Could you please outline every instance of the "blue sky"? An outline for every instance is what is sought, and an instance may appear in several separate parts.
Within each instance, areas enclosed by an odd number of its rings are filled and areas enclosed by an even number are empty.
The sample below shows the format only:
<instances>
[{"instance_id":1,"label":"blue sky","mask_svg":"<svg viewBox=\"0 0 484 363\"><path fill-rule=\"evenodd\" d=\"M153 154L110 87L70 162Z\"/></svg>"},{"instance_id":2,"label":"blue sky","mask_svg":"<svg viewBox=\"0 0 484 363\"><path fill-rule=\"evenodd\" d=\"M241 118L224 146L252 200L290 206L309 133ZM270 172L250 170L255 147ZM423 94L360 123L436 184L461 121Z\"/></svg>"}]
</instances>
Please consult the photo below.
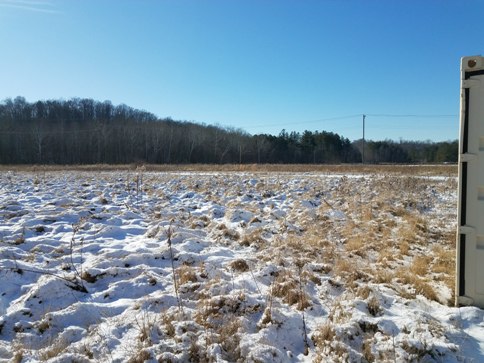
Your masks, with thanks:
<instances>
[{"instance_id":1,"label":"blue sky","mask_svg":"<svg viewBox=\"0 0 484 363\"><path fill-rule=\"evenodd\" d=\"M38 0L0 0L0 100L21 95L29 101L86 97L101 101L109 100L152 112L157 116L244 129L250 133L279 133L284 127L287 131L320 130L336 132L352 140L360 138L362 133L362 114L366 114L366 138L376 140L449 140L458 138L459 88L459 57L484 53L482 26L484 1L478 0L277 0Z\"/></svg>"}]
</instances>

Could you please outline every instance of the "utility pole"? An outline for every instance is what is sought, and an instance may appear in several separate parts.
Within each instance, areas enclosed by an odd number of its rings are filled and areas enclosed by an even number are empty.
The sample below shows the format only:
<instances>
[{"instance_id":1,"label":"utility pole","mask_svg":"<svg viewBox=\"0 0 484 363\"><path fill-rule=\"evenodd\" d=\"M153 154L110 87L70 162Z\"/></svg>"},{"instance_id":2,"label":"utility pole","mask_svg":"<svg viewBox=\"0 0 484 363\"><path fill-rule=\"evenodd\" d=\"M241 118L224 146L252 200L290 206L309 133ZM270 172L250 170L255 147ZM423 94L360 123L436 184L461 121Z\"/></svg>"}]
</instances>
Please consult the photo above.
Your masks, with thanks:
<instances>
[{"instance_id":1,"label":"utility pole","mask_svg":"<svg viewBox=\"0 0 484 363\"><path fill-rule=\"evenodd\" d=\"M362 116L363 116L362 120L363 128L362 147L362 164L366 163L365 162L365 121L366 115L363 114Z\"/></svg>"}]
</instances>

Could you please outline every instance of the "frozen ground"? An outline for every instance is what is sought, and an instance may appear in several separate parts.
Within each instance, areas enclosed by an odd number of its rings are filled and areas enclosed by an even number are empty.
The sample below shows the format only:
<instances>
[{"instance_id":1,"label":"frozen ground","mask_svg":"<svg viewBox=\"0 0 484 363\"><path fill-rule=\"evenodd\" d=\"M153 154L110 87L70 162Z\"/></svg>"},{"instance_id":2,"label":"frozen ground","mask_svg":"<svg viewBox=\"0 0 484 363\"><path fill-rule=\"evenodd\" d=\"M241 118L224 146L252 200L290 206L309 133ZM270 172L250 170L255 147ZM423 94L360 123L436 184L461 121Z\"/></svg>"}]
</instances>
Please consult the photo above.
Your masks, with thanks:
<instances>
[{"instance_id":1,"label":"frozen ground","mask_svg":"<svg viewBox=\"0 0 484 363\"><path fill-rule=\"evenodd\" d=\"M0 179L0 361L22 362L157 362L330 362L389 361L484 362L484 311L473 307L452 308L454 279L454 240L456 201L456 177L445 177L365 174L349 175L274 173L149 173L139 170L130 172L2 172Z\"/></svg>"}]
</instances>

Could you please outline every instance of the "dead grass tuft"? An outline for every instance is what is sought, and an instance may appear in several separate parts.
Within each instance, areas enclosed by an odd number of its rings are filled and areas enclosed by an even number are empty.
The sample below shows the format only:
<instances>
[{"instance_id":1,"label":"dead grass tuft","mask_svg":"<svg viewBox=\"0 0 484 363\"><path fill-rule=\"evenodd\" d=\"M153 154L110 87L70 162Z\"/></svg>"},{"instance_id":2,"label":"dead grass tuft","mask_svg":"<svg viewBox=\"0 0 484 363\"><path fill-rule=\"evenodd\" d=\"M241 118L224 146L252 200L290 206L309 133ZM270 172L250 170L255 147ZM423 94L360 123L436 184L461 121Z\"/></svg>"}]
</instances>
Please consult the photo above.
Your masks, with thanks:
<instances>
[{"instance_id":1,"label":"dead grass tuft","mask_svg":"<svg viewBox=\"0 0 484 363\"><path fill-rule=\"evenodd\" d=\"M381 314L383 310L380 304L380 302L378 298L375 298L377 297L373 295L368 301L367 303L367 307L369 314L375 317L380 315Z\"/></svg>"},{"instance_id":2,"label":"dead grass tuft","mask_svg":"<svg viewBox=\"0 0 484 363\"><path fill-rule=\"evenodd\" d=\"M231 319L226 323L221 325L217 331L218 335L218 341L226 355L226 358L230 361L237 361L241 358L240 353L240 341L241 339L239 331L242 326L240 319Z\"/></svg>"},{"instance_id":3,"label":"dead grass tuft","mask_svg":"<svg viewBox=\"0 0 484 363\"><path fill-rule=\"evenodd\" d=\"M249 271L249 266L247 262L245 260L241 259L237 259L237 260L231 262L230 266L234 271L243 272Z\"/></svg>"},{"instance_id":4,"label":"dead grass tuft","mask_svg":"<svg viewBox=\"0 0 484 363\"><path fill-rule=\"evenodd\" d=\"M407 268L399 268L395 274L398 282L409 285L414 289L413 298L416 295L421 295L425 297L430 300L439 301L437 295L435 291L425 278L415 275L412 271ZM403 297L409 297L408 295Z\"/></svg>"},{"instance_id":5,"label":"dead grass tuft","mask_svg":"<svg viewBox=\"0 0 484 363\"><path fill-rule=\"evenodd\" d=\"M449 250L439 245L432 248L432 253L434 257L433 260L434 263L431 270L435 273L440 273L450 275L453 277L455 273L455 250Z\"/></svg>"},{"instance_id":6,"label":"dead grass tuft","mask_svg":"<svg viewBox=\"0 0 484 363\"><path fill-rule=\"evenodd\" d=\"M346 258L338 257L335 263L334 270L335 276L339 277L345 282L348 287L357 289L359 282L367 282L370 280L370 276L361 268L358 261L350 258Z\"/></svg>"},{"instance_id":7,"label":"dead grass tuft","mask_svg":"<svg viewBox=\"0 0 484 363\"><path fill-rule=\"evenodd\" d=\"M21 342L17 339L15 339L12 343L13 356L11 362L14 363L20 363L23 361L25 352L25 347L22 342Z\"/></svg>"},{"instance_id":8,"label":"dead grass tuft","mask_svg":"<svg viewBox=\"0 0 484 363\"><path fill-rule=\"evenodd\" d=\"M19 245L25 243L26 239L25 240L25 236L23 232L21 235L14 240L14 243L15 245Z\"/></svg>"},{"instance_id":9,"label":"dead grass tuft","mask_svg":"<svg viewBox=\"0 0 484 363\"><path fill-rule=\"evenodd\" d=\"M432 259L430 256L414 256L412 263L410 267L410 271L420 276L425 276L427 273L430 266L430 263Z\"/></svg>"},{"instance_id":10,"label":"dead grass tuft","mask_svg":"<svg viewBox=\"0 0 484 363\"><path fill-rule=\"evenodd\" d=\"M346 243L345 246L346 251L351 252L353 252L362 257L366 256L365 255L365 251L364 250L366 247L364 238L360 235L355 235L351 237L350 237Z\"/></svg>"},{"instance_id":11,"label":"dead grass tuft","mask_svg":"<svg viewBox=\"0 0 484 363\"><path fill-rule=\"evenodd\" d=\"M236 241L240 239L240 233L233 229L226 229L223 234L223 236L229 239Z\"/></svg>"},{"instance_id":12,"label":"dead grass tuft","mask_svg":"<svg viewBox=\"0 0 484 363\"><path fill-rule=\"evenodd\" d=\"M92 275L88 272L87 271L83 271L80 277L81 277L81 279L89 283L93 283L97 281L98 277L99 276L93 275Z\"/></svg>"},{"instance_id":13,"label":"dead grass tuft","mask_svg":"<svg viewBox=\"0 0 484 363\"><path fill-rule=\"evenodd\" d=\"M303 271L302 274L303 279L309 281L310 281L316 285L320 286L322 283L322 282L321 278L311 271Z\"/></svg>"},{"instance_id":14,"label":"dead grass tuft","mask_svg":"<svg viewBox=\"0 0 484 363\"><path fill-rule=\"evenodd\" d=\"M253 307L247 305L246 297L244 293L241 293L237 295L221 295L209 297L206 297L200 300L198 304L198 310L195 317L195 321L201 325L217 325L219 320L223 317L227 316L227 314L233 316L243 316L246 312L251 310Z\"/></svg>"},{"instance_id":15,"label":"dead grass tuft","mask_svg":"<svg viewBox=\"0 0 484 363\"><path fill-rule=\"evenodd\" d=\"M386 284L391 283L394 277L394 273L384 268L377 268L377 269L373 271L372 275L373 279L376 283L381 283Z\"/></svg>"},{"instance_id":16,"label":"dead grass tuft","mask_svg":"<svg viewBox=\"0 0 484 363\"><path fill-rule=\"evenodd\" d=\"M404 240L400 242L398 246L399 250L399 251L402 256L399 257L401 257L409 254L410 246L408 242L409 241Z\"/></svg>"},{"instance_id":17,"label":"dead grass tuft","mask_svg":"<svg viewBox=\"0 0 484 363\"><path fill-rule=\"evenodd\" d=\"M243 246L247 247L249 246L253 246L257 248L259 248L265 244L266 242L264 238L262 236L262 231L261 229L257 229L245 235L242 238L239 243Z\"/></svg>"},{"instance_id":18,"label":"dead grass tuft","mask_svg":"<svg viewBox=\"0 0 484 363\"><path fill-rule=\"evenodd\" d=\"M173 325L173 321L175 321L175 317L165 312L161 316L161 320L164 326L164 331L167 336L174 339L176 331L175 330L175 326Z\"/></svg>"},{"instance_id":19,"label":"dead grass tuft","mask_svg":"<svg viewBox=\"0 0 484 363\"><path fill-rule=\"evenodd\" d=\"M50 322L46 319L45 319L41 321L37 326L38 331L42 334L47 330L50 328Z\"/></svg>"},{"instance_id":20,"label":"dead grass tuft","mask_svg":"<svg viewBox=\"0 0 484 363\"><path fill-rule=\"evenodd\" d=\"M328 315L328 319L334 324L341 324L346 322L350 319L352 315L351 311L347 308L341 303L341 299L344 297L340 297L333 305Z\"/></svg>"},{"instance_id":21,"label":"dead grass tuft","mask_svg":"<svg viewBox=\"0 0 484 363\"><path fill-rule=\"evenodd\" d=\"M401 207L394 207L390 208L389 212L394 216L397 217L403 217L408 215L409 213L410 212L406 209L400 206Z\"/></svg>"},{"instance_id":22,"label":"dead grass tuft","mask_svg":"<svg viewBox=\"0 0 484 363\"><path fill-rule=\"evenodd\" d=\"M198 282L198 280L196 272L193 267L186 265L182 265L177 269L178 281L179 285L183 285L187 283L193 283Z\"/></svg>"},{"instance_id":23,"label":"dead grass tuft","mask_svg":"<svg viewBox=\"0 0 484 363\"><path fill-rule=\"evenodd\" d=\"M293 305L297 304L297 310L303 310L310 306L310 300L306 292L301 290L300 284L297 276L294 275L297 273L286 270L280 272L275 280L272 288L272 292L273 296L281 298L283 302L289 305Z\"/></svg>"},{"instance_id":24,"label":"dead grass tuft","mask_svg":"<svg viewBox=\"0 0 484 363\"><path fill-rule=\"evenodd\" d=\"M389 267L391 264L391 262L394 262L396 257L397 257L395 252L391 247L387 246L387 248L382 248L379 252L377 262L382 264L385 267Z\"/></svg>"},{"instance_id":25,"label":"dead grass tuft","mask_svg":"<svg viewBox=\"0 0 484 363\"><path fill-rule=\"evenodd\" d=\"M433 356L432 348L428 346L425 341L423 344L415 345L411 344L409 341L405 340L400 345L401 348L409 355L408 358L409 361L417 361L415 362L427 361L424 359L427 355L432 356Z\"/></svg>"},{"instance_id":26,"label":"dead grass tuft","mask_svg":"<svg viewBox=\"0 0 484 363\"><path fill-rule=\"evenodd\" d=\"M265 309L263 314L260 320L257 325L260 329L261 328L268 325L268 324L272 322L272 313L271 308L270 306Z\"/></svg>"},{"instance_id":27,"label":"dead grass tuft","mask_svg":"<svg viewBox=\"0 0 484 363\"><path fill-rule=\"evenodd\" d=\"M372 290L368 285L364 285L359 287L356 293L357 296L364 300L366 300L372 292Z\"/></svg>"},{"instance_id":28,"label":"dead grass tuft","mask_svg":"<svg viewBox=\"0 0 484 363\"><path fill-rule=\"evenodd\" d=\"M63 353L69 345L70 344L64 340L66 339L63 339L59 337L59 338L55 339L52 344L51 344L47 347L39 351L39 358L43 361L48 361L48 360L56 357Z\"/></svg>"},{"instance_id":29,"label":"dead grass tuft","mask_svg":"<svg viewBox=\"0 0 484 363\"><path fill-rule=\"evenodd\" d=\"M128 359L127 363L143 363L152 359L152 357L151 353L144 349L143 349L139 351L134 354L136 355Z\"/></svg>"},{"instance_id":30,"label":"dead grass tuft","mask_svg":"<svg viewBox=\"0 0 484 363\"><path fill-rule=\"evenodd\" d=\"M338 276L342 277L347 275L353 271L354 270L354 266L348 259L338 258L335 263L334 269L333 270L336 276Z\"/></svg>"},{"instance_id":31,"label":"dead grass tuft","mask_svg":"<svg viewBox=\"0 0 484 363\"><path fill-rule=\"evenodd\" d=\"M330 343L335 340L336 334L335 330L333 326L330 322L326 322L326 323L318 327L314 333L312 334L311 339L316 347L324 347L325 345Z\"/></svg>"},{"instance_id":32,"label":"dead grass tuft","mask_svg":"<svg viewBox=\"0 0 484 363\"><path fill-rule=\"evenodd\" d=\"M363 341L362 348L362 354L365 361L369 363L375 362L376 359L372 351L372 339L366 339Z\"/></svg>"}]
</instances>

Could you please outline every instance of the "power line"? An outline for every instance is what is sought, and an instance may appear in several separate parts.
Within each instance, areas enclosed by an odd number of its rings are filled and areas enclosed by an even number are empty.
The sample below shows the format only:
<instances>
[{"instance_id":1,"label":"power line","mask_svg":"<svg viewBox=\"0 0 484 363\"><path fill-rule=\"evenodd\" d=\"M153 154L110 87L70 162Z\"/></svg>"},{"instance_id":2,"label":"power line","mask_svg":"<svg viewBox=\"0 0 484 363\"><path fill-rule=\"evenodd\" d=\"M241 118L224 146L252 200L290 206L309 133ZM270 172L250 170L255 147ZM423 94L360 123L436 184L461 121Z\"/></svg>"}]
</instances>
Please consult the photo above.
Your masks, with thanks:
<instances>
[{"instance_id":1,"label":"power line","mask_svg":"<svg viewBox=\"0 0 484 363\"><path fill-rule=\"evenodd\" d=\"M398 118L443 118L458 117L458 115L456 114L370 114L366 113L365 115L367 116L374 117L379 117Z\"/></svg>"},{"instance_id":2,"label":"power line","mask_svg":"<svg viewBox=\"0 0 484 363\"><path fill-rule=\"evenodd\" d=\"M360 113L360 114L347 115L343 116L329 117L321 118L316 120L304 121L299 121L282 123L272 124L262 124L254 126L246 126L247 128L254 129L259 129L268 127L281 126L287 126L304 124L317 123L322 122L356 118L360 119L364 115L367 117L376 117L399 118L449 118L458 117L458 114L386 114L374 113L376 114L364 113L365 114Z\"/></svg>"},{"instance_id":3,"label":"power line","mask_svg":"<svg viewBox=\"0 0 484 363\"><path fill-rule=\"evenodd\" d=\"M360 118L362 114L355 114L353 115L339 116L333 117L321 118L321 119L305 121L299 121L283 123L271 124L267 124L252 126L247 126L247 127L252 129L256 128L263 128L277 126L286 126L303 124L316 123L328 121L340 120L354 118Z\"/></svg>"}]
</instances>

